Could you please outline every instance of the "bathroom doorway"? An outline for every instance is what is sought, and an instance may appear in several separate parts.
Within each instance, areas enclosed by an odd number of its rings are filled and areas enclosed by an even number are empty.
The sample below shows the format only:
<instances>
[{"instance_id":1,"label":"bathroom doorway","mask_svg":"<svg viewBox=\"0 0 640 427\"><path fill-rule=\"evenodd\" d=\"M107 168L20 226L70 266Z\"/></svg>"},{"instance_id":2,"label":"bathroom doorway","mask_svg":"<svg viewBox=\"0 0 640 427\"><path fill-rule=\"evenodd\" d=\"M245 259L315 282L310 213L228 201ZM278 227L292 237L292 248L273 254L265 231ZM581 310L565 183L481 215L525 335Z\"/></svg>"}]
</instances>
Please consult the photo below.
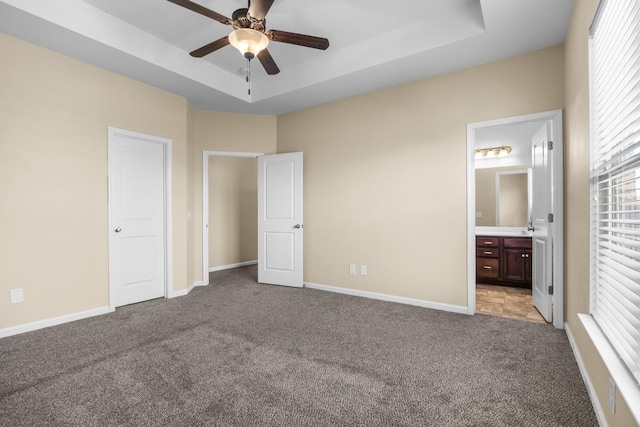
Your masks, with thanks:
<instances>
[{"instance_id":1,"label":"bathroom doorway","mask_svg":"<svg viewBox=\"0 0 640 427\"><path fill-rule=\"evenodd\" d=\"M503 239L526 241L529 236L529 248L519 247L515 254L527 258L524 269L532 280L534 291L538 289L536 305L544 315L548 302L548 317L555 327L562 329L564 322L563 305L562 178L562 110L555 110L546 112L468 124L467 129L468 173L467 177L468 197L468 314L487 312L492 308L500 312L498 305L486 304L487 310L476 308L488 299L495 303L512 301L522 303L531 297L523 282L512 289L509 283L514 276L505 270L506 265L501 256L514 256L514 251L503 249ZM486 171L507 173L514 170L526 170L539 163L539 159L533 160L533 138L543 126L548 128L548 154L545 165L547 173L543 174L538 169L529 182L528 213L521 222L501 224L498 214L512 209L500 206L497 184L493 189L496 200L488 203L486 194L477 195L477 182L485 178L477 177L476 168ZM497 258L477 261L476 234L499 237L495 244L500 245L493 254L486 256ZM542 186L545 203L537 202L537 211L533 209L531 180L536 183L537 193ZM488 283L479 282L482 286L476 286L477 267L487 273ZM542 222L539 208L543 205L545 214ZM522 307L507 312L524 313ZM535 313L524 311L525 317L529 314L533 319ZM487 148L480 151L476 157L476 148ZM477 201L477 197L481 197L484 204ZM499 179L490 180L487 182L499 182ZM533 253L539 254L533 259ZM544 288L544 295L539 291ZM493 205L493 210L487 207ZM510 280L501 282L505 278Z\"/></svg>"}]
</instances>

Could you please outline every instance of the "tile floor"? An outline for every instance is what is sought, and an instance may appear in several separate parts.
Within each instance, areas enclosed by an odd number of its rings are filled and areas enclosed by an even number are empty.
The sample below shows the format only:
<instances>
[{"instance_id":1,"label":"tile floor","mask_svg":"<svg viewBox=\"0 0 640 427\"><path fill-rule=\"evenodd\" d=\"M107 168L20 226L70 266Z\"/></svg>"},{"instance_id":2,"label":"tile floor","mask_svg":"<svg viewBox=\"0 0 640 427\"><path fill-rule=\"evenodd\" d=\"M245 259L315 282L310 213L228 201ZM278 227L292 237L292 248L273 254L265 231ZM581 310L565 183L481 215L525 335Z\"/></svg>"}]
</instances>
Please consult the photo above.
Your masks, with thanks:
<instances>
[{"instance_id":1,"label":"tile floor","mask_svg":"<svg viewBox=\"0 0 640 427\"><path fill-rule=\"evenodd\" d=\"M546 323L542 317L533 305L531 290L524 288L510 287L481 284L476 284L476 311L477 313L538 323Z\"/></svg>"}]
</instances>

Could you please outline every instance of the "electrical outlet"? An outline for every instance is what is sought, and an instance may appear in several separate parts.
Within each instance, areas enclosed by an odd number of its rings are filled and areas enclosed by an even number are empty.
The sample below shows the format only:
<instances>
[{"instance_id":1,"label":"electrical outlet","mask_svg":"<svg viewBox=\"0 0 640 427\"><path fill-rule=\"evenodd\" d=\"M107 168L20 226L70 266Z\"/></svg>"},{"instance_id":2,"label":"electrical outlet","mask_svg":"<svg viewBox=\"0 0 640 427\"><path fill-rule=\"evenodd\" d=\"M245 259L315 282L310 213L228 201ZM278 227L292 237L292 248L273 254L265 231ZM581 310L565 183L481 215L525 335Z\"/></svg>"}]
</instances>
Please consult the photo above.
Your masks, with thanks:
<instances>
[{"instance_id":1,"label":"electrical outlet","mask_svg":"<svg viewBox=\"0 0 640 427\"><path fill-rule=\"evenodd\" d=\"M616 400L616 385L612 378L610 378L609 383L609 389L610 387L609 394L609 402L610 408L612 413L615 414Z\"/></svg>"},{"instance_id":2,"label":"electrical outlet","mask_svg":"<svg viewBox=\"0 0 640 427\"><path fill-rule=\"evenodd\" d=\"M367 266L365 265L361 265L360 268L360 275L365 276L367 275Z\"/></svg>"},{"instance_id":3,"label":"electrical outlet","mask_svg":"<svg viewBox=\"0 0 640 427\"><path fill-rule=\"evenodd\" d=\"M351 275L355 275L356 273L356 265L354 264L350 264L349 267L349 274Z\"/></svg>"},{"instance_id":4,"label":"electrical outlet","mask_svg":"<svg viewBox=\"0 0 640 427\"><path fill-rule=\"evenodd\" d=\"M10 290L10 300L11 304L15 304L20 303L24 301L24 297L23 290L22 288L20 288L16 289Z\"/></svg>"}]
</instances>

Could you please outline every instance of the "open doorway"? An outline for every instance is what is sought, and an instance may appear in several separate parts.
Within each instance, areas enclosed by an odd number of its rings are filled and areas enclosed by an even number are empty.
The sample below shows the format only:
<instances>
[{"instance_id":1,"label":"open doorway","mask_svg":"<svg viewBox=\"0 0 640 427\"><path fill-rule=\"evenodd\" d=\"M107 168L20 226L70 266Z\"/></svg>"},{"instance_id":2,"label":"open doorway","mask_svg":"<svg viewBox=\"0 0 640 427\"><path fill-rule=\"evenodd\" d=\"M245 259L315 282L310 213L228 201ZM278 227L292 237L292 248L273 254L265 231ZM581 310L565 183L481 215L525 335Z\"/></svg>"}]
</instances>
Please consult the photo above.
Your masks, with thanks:
<instances>
[{"instance_id":1,"label":"open doorway","mask_svg":"<svg viewBox=\"0 0 640 427\"><path fill-rule=\"evenodd\" d=\"M257 211L256 203L257 199L257 158L264 153L245 152L203 151L203 235L202 239L203 245L202 273L204 285L209 284L209 272L258 263L255 257L248 255L252 250L255 252L257 241L256 221L246 217L245 214L253 215L254 219Z\"/></svg>"},{"instance_id":2,"label":"open doorway","mask_svg":"<svg viewBox=\"0 0 640 427\"><path fill-rule=\"evenodd\" d=\"M522 302L531 297L531 291L544 289L544 295L539 291L535 304L556 328L564 328L563 302L562 195L562 110L546 112L469 124L467 128L468 170L468 314L475 314L477 299L485 297L488 292L514 291L503 295L494 294L496 300ZM506 176L512 189L519 185L528 193L526 197L511 194L508 198L528 205L524 216L524 206L502 206L500 200L500 180ZM545 158L534 157L534 139L539 137L541 129L545 129ZM520 184L510 176L522 172L531 178ZM481 292L477 294L476 284L478 279L495 288L479 288ZM483 150L475 157L478 147ZM538 210L533 208L534 199ZM540 168L542 158L544 168Z\"/></svg>"},{"instance_id":3,"label":"open doorway","mask_svg":"<svg viewBox=\"0 0 640 427\"><path fill-rule=\"evenodd\" d=\"M253 162L254 171L252 171L250 180L257 183L257 189L247 196L255 202L256 196L258 205L246 206L258 224L258 233L253 232L243 233L252 241L257 233L257 249L258 279L259 283L298 287L303 287L303 240L302 236L303 202L302 168L303 152L274 154L266 156L262 153L203 151L203 219L202 230L203 254L202 265L203 285L209 285L210 245L210 229L212 225L210 210L210 157L230 157L250 159L258 158L257 167ZM220 266L225 269L256 263L256 259ZM258 175L256 181L255 169Z\"/></svg>"}]
</instances>

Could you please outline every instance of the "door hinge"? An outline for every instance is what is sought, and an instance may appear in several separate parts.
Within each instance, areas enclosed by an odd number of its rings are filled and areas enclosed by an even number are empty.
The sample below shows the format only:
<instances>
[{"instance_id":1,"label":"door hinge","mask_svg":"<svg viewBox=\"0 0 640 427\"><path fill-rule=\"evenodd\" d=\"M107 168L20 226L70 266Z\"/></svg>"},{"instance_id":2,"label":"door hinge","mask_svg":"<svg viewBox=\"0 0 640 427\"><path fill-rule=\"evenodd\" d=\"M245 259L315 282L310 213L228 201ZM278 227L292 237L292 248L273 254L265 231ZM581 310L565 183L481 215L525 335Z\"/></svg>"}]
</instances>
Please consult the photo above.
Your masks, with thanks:
<instances>
[{"instance_id":1,"label":"door hinge","mask_svg":"<svg viewBox=\"0 0 640 427\"><path fill-rule=\"evenodd\" d=\"M549 213L548 216L548 221L549 223L553 223L554 221L554 215L553 213Z\"/></svg>"},{"instance_id":2,"label":"door hinge","mask_svg":"<svg viewBox=\"0 0 640 427\"><path fill-rule=\"evenodd\" d=\"M548 141L548 150L553 150L553 145L554 147L553 141Z\"/></svg>"},{"instance_id":3,"label":"door hinge","mask_svg":"<svg viewBox=\"0 0 640 427\"><path fill-rule=\"evenodd\" d=\"M549 286L548 289L548 293L549 295L553 295L553 286Z\"/></svg>"}]
</instances>

